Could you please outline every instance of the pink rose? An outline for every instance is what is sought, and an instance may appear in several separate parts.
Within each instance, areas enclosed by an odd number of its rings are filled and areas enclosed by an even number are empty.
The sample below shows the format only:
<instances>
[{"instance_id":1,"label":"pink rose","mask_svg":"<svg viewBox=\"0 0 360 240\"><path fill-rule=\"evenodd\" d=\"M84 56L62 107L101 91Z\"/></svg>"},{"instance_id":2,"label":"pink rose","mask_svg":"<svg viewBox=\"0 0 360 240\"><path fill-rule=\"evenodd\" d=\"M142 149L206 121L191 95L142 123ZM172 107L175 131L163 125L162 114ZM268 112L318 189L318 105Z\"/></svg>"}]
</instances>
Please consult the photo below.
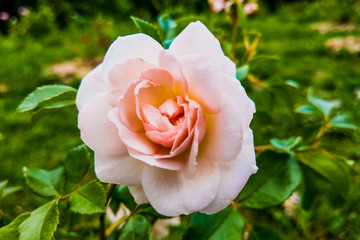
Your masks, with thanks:
<instances>
[{"instance_id":1,"label":"pink rose","mask_svg":"<svg viewBox=\"0 0 360 240\"><path fill-rule=\"evenodd\" d=\"M109 48L102 63L82 79L77 97L77 106L79 110L78 125L81 131L81 138L95 153L95 169L97 176L101 181L118 184L127 185L138 204L149 202L159 213L169 216L191 213L197 211L212 214L225 208L239 193L252 173L256 173L255 157L252 132L249 125L255 110L253 102L249 99L240 83L235 77L236 66L229 58L225 57L218 41L200 21L190 24L172 43L168 50L164 50L161 45L149 36L142 34L136 34L118 38Z\"/></svg>"}]
</instances>

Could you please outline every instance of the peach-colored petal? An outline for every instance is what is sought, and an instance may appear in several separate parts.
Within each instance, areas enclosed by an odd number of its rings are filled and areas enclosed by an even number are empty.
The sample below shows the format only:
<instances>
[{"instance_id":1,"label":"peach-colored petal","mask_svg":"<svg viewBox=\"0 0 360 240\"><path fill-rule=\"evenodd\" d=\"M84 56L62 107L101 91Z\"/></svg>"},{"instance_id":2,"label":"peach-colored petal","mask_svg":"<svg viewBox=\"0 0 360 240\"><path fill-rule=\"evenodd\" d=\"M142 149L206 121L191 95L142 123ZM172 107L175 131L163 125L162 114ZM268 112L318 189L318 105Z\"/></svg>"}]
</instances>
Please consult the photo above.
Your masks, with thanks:
<instances>
[{"instance_id":1,"label":"peach-colored petal","mask_svg":"<svg viewBox=\"0 0 360 240\"><path fill-rule=\"evenodd\" d=\"M146 131L145 134L148 138L154 142L159 144L167 148L170 148L173 144L174 141L177 134L177 133L176 129L172 130L169 130L165 132L153 131Z\"/></svg>"},{"instance_id":2,"label":"peach-colored petal","mask_svg":"<svg viewBox=\"0 0 360 240\"><path fill-rule=\"evenodd\" d=\"M194 178L188 179L179 171L171 171L145 165L142 177L142 183L144 191L151 205L160 213L167 216L177 216L181 214L188 214L203 209L213 201L217 193L220 179L220 172L218 167L210 163L203 164L199 163L197 173Z\"/></svg>"},{"instance_id":3,"label":"peach-colored petal","mask_svg":"<svg viewBox=\"0 0 360 240\"><path fill-rule=\"evenodd\" d=\"M134 198L135 202L138 204L142 204L147 203L149 202L144 192L142 187L140 186L130 186L128 187L130 191L130 192Z\"/></svg>"},{"instance_id":4,"label":"peach-colored petal","mask_svg":"<svg viewBox=\"0 0 360 240\"><path fill-rule=\"evenodd\" d=\"M133 158L126 154L122 156L112 157L106 157L95 153L95 171L97 176L101 181L115 184L126 185L141 185L141 177L144 164L143 162Z\"/></svg>"},{"instance_id":5,"label":"peach-colored petal","mask_svg":"<svg viewBox=\"0 0 360 240\"><path fill-rule=\"evenodd\" d=\"M223 72L225 67L225 57L222 50L219 42L207 28L201 22L197 21L190 24L175 38L169 48L169 50L177 59L181 60L182 57L196 54L202 56L206 57L210 60L211 68L219 71ZM191 87L188 88L191 89Z\"/></svg>"},{"instance_id":6,"label":"peach-colored petal","mask_svg":"<svg viewBox=\"0 0 360 240\"><path fill-rule=\"evenodd\" d=\"M110 89L110 87L102 78L102 64L99 64L99 65L85 76L80 84L76 98L76 104L79 111L85 103L92 97L98 94L103 91Z\"/></svg>"},{"instance_id":7,"label":"peach-colored petal","mask_svg":"<svg viewBox=\"0 0 360 240\"><path fill-rule=\"evenodd\" d=\"M129 35L117 38L111 45L108 50L104 58L103 65L104 63L104 70L103 75L104 79L108 80L109 74L112 69L118 64L121 64L130 59L134 59L138 58L143 60L153 65L157 65L158 61L158 57L159 53L163 50L162 46L152 38L147 35L140 33L137 34Z\"/></svg>"},{"instance_id":8,"label":"peach-colored petal","mask_svg":"<svg viewBox=\"0 0 360 240\"><path fill-rule=\"evenodd\" d=\"M248 179L253 173L256 173L257 169L255 159L255 155L253 139L253 135L251 129L248 129L244 137L243 145L239 154L233 162L225 163L220 165L220 175L221 173L219 189L217 195L210 205L200 211L207 214L213 214L223 209L229 205L233 199L235 199L240 192L242 190Z\"/></svg>"},{"instance_id":9,"label":"peach-colored petal","mask_svg":"<svg viewBox=\"0 0 360 240\"><path fill-rule=\"evenodd\" d=\"M210 63L206 58L194 55L192 56L184 57L181 61L182 68L185 76L188 82L188 88L189 86L188 94L189 98L194 100L202 106L204 111L212 113L218 113L221 109L223 105L224 101L224 94L222 84L222 79L225 74L214 70Z\"/></svg>"},{"instance_id":10,"label":"peach-colored petal","mask_svg":"<svg viewBox=\"0 0 360 240\"><path fill-rule=\"evenodd\" d=\"M183 96L187 93L188 89L187 82L181 68L180 62L176 59L176 57L171 54L169 50L165 50L160 53L159 58L159 67L169 72L170 72L174 79L174 85L173 90L176 95Z\"/></svg>"},{"instance_id":11,"label":"peach-colored petal","mask_svg":"<svg viewBox=\"0 0 360 240\"><path fill-rule=\"evenodd\" d=\"M158 145L157 145L152 142L145 136L144 132L136 132L132 131L125 126L120 120L120 112L118 107L112 109L112 110L108 112L108 116L111 122L117 127L117 131L122 141L126 146L131 148L136 149L144 154L153 154L157 152L158 150Z\"/></svg>"},{"instance_id":12,"label":"peach-colored petal","mask_svg":"<svg viewBox=\"0 0 360 240\"><path fill-rule=\"evenodd\" d=\"M141 103L141 114L142 112L144 122L149 124L155 130L163 132L173 128L173 127L168 118L162 115L158 109L153 106L152 105L143 103L142 105Z\"/></svg>"},{"instance_id":13,"label":"peach-colored petal","mask_svg":"<svg viewBox=\"0 0 360 240\"><path fill-rule=\"evenodd\" d=\"M142 73L141 78L144 79L148 80L155 84L156 85L162 86L166 91L169 96L173 96L173 91L172 93L173 85L173 76L167 71L160 69L151 69L147 71Z\"/></svg>"},{"instance_id":14,"label":"peach-colored petal","mask_svg":"<svg viewBox=\"0 0 360 240\"><path fill-rule=\"evenodd\" d=\"M156 68L156 66L144 61L144 60L138 58L136 59L130 59L123 63L122 64L118 64L113 67L109 73L109 81L112 85L114 87L123 90L125 90L128 84L132 81L139 79L142 73L145 72L150 69L155 68Z\"/></svg>"},{"instance_id":15,"label":"peach-colored petal","mask_svg":"<svg viewBox=\"0 0 360 240\"><path fill-rule=\"evenodd\" d=\"M107 91L103 93L99 94L87 101L87 102L81 109L78 116L78 126L81 131L81 138L87 146L95 152L104 156L116 156L126 154L126 147L121 140L115 125L110 121L107 114L112 108L112 107L107 100L108 95Z\"/></svg>"}]
</instances>

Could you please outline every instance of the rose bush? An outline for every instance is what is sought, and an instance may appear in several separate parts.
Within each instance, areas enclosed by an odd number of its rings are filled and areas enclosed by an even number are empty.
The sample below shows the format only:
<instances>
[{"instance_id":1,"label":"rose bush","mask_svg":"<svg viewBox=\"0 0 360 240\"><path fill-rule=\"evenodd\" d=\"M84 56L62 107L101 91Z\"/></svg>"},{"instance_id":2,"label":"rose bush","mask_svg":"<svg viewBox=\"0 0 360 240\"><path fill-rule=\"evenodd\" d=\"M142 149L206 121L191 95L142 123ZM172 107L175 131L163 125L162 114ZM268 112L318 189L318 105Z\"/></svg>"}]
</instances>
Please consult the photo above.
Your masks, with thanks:
<instances>
[{"instance_id":1,"label":"rose bush","mask_svg":"<svg viewBox=\"0 0 360 240\"><path fill-rule=\"evenodd\" d=\"M169 216L191 213L195 211L211 214L222 210L237 196L249 178L256 170L253 135L249 125L255 110L254 103L249 99L240 83L236 78L236 68L234 63L224 55L219 42L200 21L191 24L174 39L168 50L164 50L160 44L145 34L137 34L120 37L110 46L102 63L82 79L76 100L79 111L78 124L81 131L81 139L95 152L95 173L101 181L128 186L137 203L149 202L159 213Z\"/></svg>"}]
</instances>

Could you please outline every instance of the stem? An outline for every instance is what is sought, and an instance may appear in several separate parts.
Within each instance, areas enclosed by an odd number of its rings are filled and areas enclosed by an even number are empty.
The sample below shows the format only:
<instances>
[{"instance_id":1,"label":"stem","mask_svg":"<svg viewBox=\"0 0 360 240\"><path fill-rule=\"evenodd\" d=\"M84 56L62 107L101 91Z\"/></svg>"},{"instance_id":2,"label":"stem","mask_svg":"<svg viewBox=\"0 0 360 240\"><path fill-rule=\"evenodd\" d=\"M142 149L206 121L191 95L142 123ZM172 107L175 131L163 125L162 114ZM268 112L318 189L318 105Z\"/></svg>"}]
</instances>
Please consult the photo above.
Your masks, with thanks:
<instances>
[{"instance_id":1,"label":"stem","mask_svg":"<svg viewBox=\"0 0 360 240\"><path fill-rule=\"evenodd\" d=\"M100 227L100 240L106 240L105 227L105 218L106 212L102 213L101 213L99 217ZM106 200L106 207L109 203L109 201L114 190L115 190L116 186L115 184L109 184L107 189Z\"/></svg>"},{"instance_id":2,"label":"stem","mask_svg":"<svg viewBox=\"0 0 360 240\"><path fill-rule=\"evenodd\" d=\"M255 146L255 152L258 153L268 149L273 149L275 148L271 145L263 145L259 146Z\"/></svg>"},{"instance_id":3,"label":"stem","mask_svg":"<svg viewBox=\"0 0 360 240\"><path fill-rule=\"evenodd\" d=\"M330 127L329 123L325 123L320 129L311 145L312 146L314 147L318 145L320 141L320 139L329 128Z\"/></svg>"},{"instance_id":4,"label":"stem","mask_svg":"<svg viewBox=\"0 0 360 240\"><path fill-rule=\"evenodd\" d=\"M105 232L105 236L106 238L110 236L116 229L119 225L126 221L128 221L126 220L132 216L132 214L131 214L127 216L123 216L123 217L119 219L108 227Z\"/></svg>"},{"instance_id":5,"label":"stem","mask_svg":"<svg viewBox=\"0 0 360 240\"><path fill-rule=\"evenodd\" d=\"M236 64L236 59L235 55L236 45L237 36L239 19L238 14L238 5L235 3L233 3L233 7L231 15L232 23L232 29L231 46L231 51L230 56L231 60L233 60Z\"/></svg>"}]
</instances>

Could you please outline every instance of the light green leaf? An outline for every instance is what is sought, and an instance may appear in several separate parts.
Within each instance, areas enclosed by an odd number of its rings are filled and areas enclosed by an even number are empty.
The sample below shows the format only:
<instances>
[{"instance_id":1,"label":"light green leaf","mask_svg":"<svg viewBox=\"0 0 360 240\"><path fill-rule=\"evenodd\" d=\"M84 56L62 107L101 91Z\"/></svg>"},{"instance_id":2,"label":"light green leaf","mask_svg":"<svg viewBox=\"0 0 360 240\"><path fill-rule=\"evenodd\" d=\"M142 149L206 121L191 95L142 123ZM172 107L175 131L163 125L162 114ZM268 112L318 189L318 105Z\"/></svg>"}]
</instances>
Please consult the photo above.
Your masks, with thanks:
<instances>
[{"instance_id":1,"label":"light green leaf","mask_svg":"<svg viewBox=\"0 0 360 240\"><path fill-rule=\"evenodd\" d=\"M20 235L19 240L51 240L53 237L58 225L59 221L58 202L57 199L49 202L40 207L33 211L29 217L21 224L19 229Z\"/></svg>"},{"instance_id":2,"label":"light green leaf","mask_svg":"<svg viewBox=\"0 0 360 240\"><path fill-rule=\"evenodd\" d=\"M295 88L299 88L299 83L293 80L286 80L285 83L290 86Z\"/></svg>"},{"instance_id":3,"label":"light green leaf","mask_svg":"<svg viewBox=\"0 0 360 240\"><path fill-rule=\"evenodd\" d=\"M311 152L309 153L303 153L299 155L302 162L303 163L321 175L331 183L334 187L336 191L344 197L347 197L348 193L349 185L349 179L347 171L345 169L345 164L343 164L338 160L324 154L320 152Z\"/></svg>"},{"instance_id":4,"label":"light green leaf","mask_svg":"<svg viewBox=\"0 0 360 240\"><path fill-rule=\"evenodd\" d=\"M15 192L22 190L22 187L18 186L13 186L15 187L7 187L3 192L2 198L4 198L9 195Z\"/></svg>"},{"instance_id":5,"label":"light green leaf","mask_svg":"<svg viewBox=\"0 0 360 240\"><path fill-rule=\"evenodd\" d=\"M119 238L119 240L140 240L149 239L149 237L151 229L151 225L150 223L144 216L140 215L134 215L134 216L130 218L123 228L121 234Z\"/></svg>"},{"instance_id":6,"label":"light green leaf","mask_svg":"<svg viewBox=\"0 0 360 240\"><path fill-rule=\"evenodd\" d=\"M270 142L275 148L289 152L295 147L302 141L302 138L298 136L299 137L293 137L285 139L279 140L281 139L276 139L274 138L270 140Z\"/></svg>"},{"instance_id":7,"label":"light green leaf","mask_svg":"<svg viewBox=\"0 0 360 240\"><path fill-rule=\"evenodd\" d=\"M79 183L87 172L89 168L90 162L90 154L86 146L85 145L81 145L72 149L71 149L65 160L65 172L67 177L74 183Z\"/></svg>"},{"instance_id":8,"label":"light green leaf","mask_svg":"<svg viewBox=\"0 0 360 240\"><path fill-rule=\"evenodd\" d=\"M55 196L59 196L62 191L65 182L64 169L61 167L51 171L40 169L31 170L23 166L23 171L26 183L34 192L42 196L46 197Z\"/></svg>"},{"instance_id":9,"label":"light green leaf","mask_svg":"<svg viewBox=\"0 0 360 240\"><path fill-rule=\"evenodd\" d=\"M104 212L105 208L106 200L106 194L104 189L102 185L97 181L92 181L79 189L71 195L70 200L69 198L70 204L70 209L74 212L82 214L89 214L100 213Z\"/></svg>"},{"instance_id":10,"label":"light green leaf","mask_svg":"<svg viewBox=\"0 0 360 240\"><path fill-rule=\"evenodd\" d=\"M339 101L331 101L325 100L316 96L315 96L314 92L312 88L311 87L308 91L307 97L308 101L324 114L325 116L329 116L334 109L340 105Z\"/></svg>"},{"instance_id":11,"label":"light green leaf","mask_svg":"<svg viewBox=\"0 0 360 240\"><path fill-rule=\"evenodd\" d=\"M156 28L154 25L142 19L132 16L130 17L134 23L139 29L142 33L146 34L151 37L155 40L161 44L161 41Z\"/></svg>"},{"instance_id":12,"label":"light green leaf","mask_svg":"<svg viewBox=\"0 0 360 240\"><path fill-rule=\"evenodd\" d=\"M237 199L237 201L243 201L244 205L253 208L265 208L280 204L284 201L294 192L301 181L301 175L299 167L292 154L273 152L275 151L265 151L259 155L257 159L257 165L259 169L256 174L252 175Z\"/></svg>"},{"instance_id":13,"label":"light green leaf","mask_svg":"<svg viewBox=\"0 0 360 240\"><path fill-rule=\"evenodd\" d=\"M263 239L270 240L285 240L287 239L280 231L273 227L269 225L261 224L255 224L250 231L249 235L248 240L265 240Z\"/></svg>"},{"instance_id":14,"label":"light green leaf","mask_svg":"<svg viewBox=\"0 0 360 240\"><path fill-rule=\"evenodd\" d=\"M237 79L241 81L242 80L243 80L247 77L249 70L249 66L248 64L244 64L243 66L237 68L236 71L236 75Z\"/></svg>"},{"instance_id":15,"label":"light green leaf","mask_svg":"<svg viewBox=\"0 0 360 240\"><path fill-rule=\"evenodd\" d=\"M298 107L295 111L296 112L302 114L311 115L315 114L319 114L320 113L317 109L310 105L306 104L307 105L302 105Z\"/></svg>"},{"instance_id":16,"label":"light green leaf","mask_svg":"<svg viewBox=\"0 0 360 240\"><path fill-rule=\"evenodd\" d=\"M0 182L0 198L2 198L3 194L4 191L8 183L8 180L4 180Z\"/></svg>"},{"instance_id":17,"label":"light green leaf","mask_svg":"<svg viewBox=\"0 0 360 240\"><path fill-rule=\"evenodd\" d=\"M355 130L359 128L358 127L350 122L347 115L346 114L342 114L334 117L329 121L330 127L337 128L342 128L351 129Z\"/></svg>"},{"instance_id":18,"label":"light green leaf","mask_svg":"<svg viewBox=\"0 0 360 240\"><path fill-rule=\"evenodd\" d=\"M77 91L76 89L69 86L61 85L48 85L39 87L34 91L27 96L19 106L17 110L18 112L37 111L44 109L49 109L62 107L75 104L75 100Z\"/></svg>"},{"instance_id":19,"label":"light green leaf","mask_svg":"<svg viewBox=\"0 0 360 240\"><path fill-rule=\"evenodd\" d=\"M239 240L243 239L244 226L245 224L244 220L237 210L231 206L217 213L212 215L208 215L201 213L196 213L192 218L190 222L190 227L186 233L183 239L192 240L220 240L224 239L231 240Z\"/></svg>"},{"instance_id":20,"label":"light green leaf","mask_svg":"<svg viewBox=\"0 0 360 240\"><path fill-rule=\"evenodd\" d=\"M18 229L21 223L30 216L30 213L24 213L22 214L21 214L17 217L9 224L1 228L0 229L0 239L9 240L18 240Z\"/></svg>"}]
</instances>

